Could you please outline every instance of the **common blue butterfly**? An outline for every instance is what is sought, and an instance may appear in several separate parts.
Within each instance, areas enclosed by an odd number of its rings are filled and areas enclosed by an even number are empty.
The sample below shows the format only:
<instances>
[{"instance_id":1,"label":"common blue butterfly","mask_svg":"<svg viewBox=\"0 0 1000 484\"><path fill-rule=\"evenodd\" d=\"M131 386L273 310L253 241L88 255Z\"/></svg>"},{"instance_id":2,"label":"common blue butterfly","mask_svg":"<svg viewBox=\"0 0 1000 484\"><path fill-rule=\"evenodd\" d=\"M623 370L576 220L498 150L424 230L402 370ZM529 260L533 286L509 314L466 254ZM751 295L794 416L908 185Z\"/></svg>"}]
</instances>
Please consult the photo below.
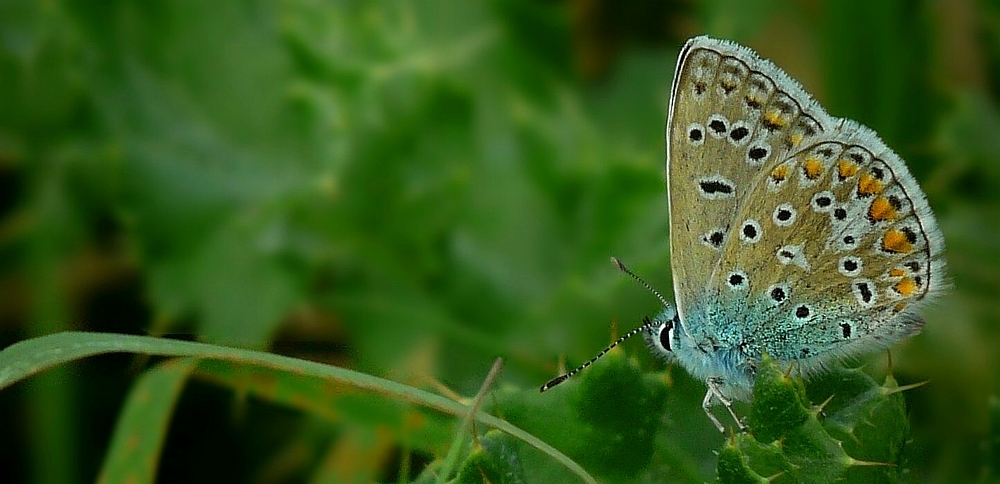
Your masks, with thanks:
<instances>
[{"instance_id":1,"label":"common blue butterfly","mask_svg":"<svg viewBox=\"0 0 1000 484\"><path fill-rule=\"evenodd\" d=\"M845 358L885 348L921 330L920 308L944 287L943 239L925 197L903 160L884 144L874 131L851 120L832 117L782 70L744 46L723 40L698 36L688 41L680 52L672 86L666 129L666 164L671 258L675 306L662 299L665 308L653 319L618 340L642 332L653 352L679 364L708 387L703 406L714 424L724 430L709 408L717 401L729 408L733 400L749 400L758 365L765 353L780 363L794 364L807 376ZM590 364L594 360L544 385L543 392Z\"/></svg>"}]
</instances>

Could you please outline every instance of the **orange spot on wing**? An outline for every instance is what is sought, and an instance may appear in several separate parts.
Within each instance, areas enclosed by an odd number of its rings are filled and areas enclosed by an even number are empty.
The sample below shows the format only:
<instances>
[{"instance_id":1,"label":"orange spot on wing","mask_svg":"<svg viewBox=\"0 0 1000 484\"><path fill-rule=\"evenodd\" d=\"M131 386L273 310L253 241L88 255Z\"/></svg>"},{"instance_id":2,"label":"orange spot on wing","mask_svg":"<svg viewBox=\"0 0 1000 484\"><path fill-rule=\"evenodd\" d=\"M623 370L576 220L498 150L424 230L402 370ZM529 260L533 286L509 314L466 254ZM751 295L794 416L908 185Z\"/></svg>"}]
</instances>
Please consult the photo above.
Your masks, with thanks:
<instances>
[{"instance_id":1,"label":"orange spot on wing","mask_svg":"<svg viewBox=\"0 0 1000 484\"><path fill-rule=\"evenodd\" d=\"M823 164L818 158L810 157L803 162L803 172L807 179L814 180L818 179L823 174Z\"/></svg>"},{"instance_id":2,"label":"orange spot on wing","mask_svg":"<svg viewBox=\"0 0 1000 484\"><path fill-rule=\"evenodd\" d=\"M850 160L845 159L841 159L838 163L838 174L841 179L845 179L854 176L859 170L859 165Z\"/></svg>"},{"instance_id":3,"label":"orange spot on wing","mask_svg":"<svg viewBox=\"0 0 1000 484\"><path fill-rule=\"evenodd\" d=\"M783 181L787 178L789 170L789 165L780 165L775 167L771 174L772 179L777 182Z\"/></svg>"},{"instance_id":4,"label":"orange spot on wing","mask_svg":"<svg viewBox=\"0 0 1000 484\"><path fill-rule=\"evenodd\" d=\"M904 269L898 268L894 268L889 271L889 276L892 277L900 277L906 275L906 271Z\"/></svg>"},{"instance_id":5,"label":"orange spot on wing","mask_svg":"<svg viewBox=\"0 0 1000 484\"><path fill-rule=\"evenodd\" d=\"M916 282L911 278L907 277L907 278L902 279L895 284L893 288L897 293L903 296L909 296L913 294L918 288Z\"/></svg>"},{"instance_id":6,"label":"orange spot on wing","mask_svg":"<svg viewBox=\"0 0 1000 484\"><path fill-rule=\"evenodd\" d=\"M897 314L903 310L906 306L907 305L905 302L901 302L896 304L893 310L893 313L897 313Z\"/></svg>"},{"instance_id":7,"label":"orange spot on wing","mask_svg":"<svg viewBox=\"0 0 1000 484\"><path fill-rule=\"evenodd\" d=\"M912 248L912 244L908 239L905 233L896 229L890 229L884 234L882 242L882 249L887 252L896 253L902 253L907 252Z\"/></svg>"},{"instance_id":8,"label":"orange spot on wing","mask_svg":"<svg viewBox=\"0 0 1000 484\"><path fill-rule=\"evenodd\" d=\"M763 119L764 123L769 125L773 127L779 128L784 127L787 123L787 121L782 115L779 111L772 110L764 114Z\"/></svg>"},{"instance_id":9,"label":"orange spot on wing","mask_svg":"<svg viewBox=\"0 0 1000 484\"><path fill-rule=\"evenodd\" d=\"M862 175L859 181L857 192L858 195L862 197L866 197L879 192L883 189L883 184L868 173Z\"/></svg>"},{"instance_id":10,"label":"orange spot on wing","mask_svg":"<svg viewBox=\"0 0 1000 484\"><path fill-rule=\"evenodd\" d=\"M898 215L896 210L891 203L886 197L879 196L870 205L868 213L870 219L875 222L895 219Z\"/></svg>"}]
</instances>

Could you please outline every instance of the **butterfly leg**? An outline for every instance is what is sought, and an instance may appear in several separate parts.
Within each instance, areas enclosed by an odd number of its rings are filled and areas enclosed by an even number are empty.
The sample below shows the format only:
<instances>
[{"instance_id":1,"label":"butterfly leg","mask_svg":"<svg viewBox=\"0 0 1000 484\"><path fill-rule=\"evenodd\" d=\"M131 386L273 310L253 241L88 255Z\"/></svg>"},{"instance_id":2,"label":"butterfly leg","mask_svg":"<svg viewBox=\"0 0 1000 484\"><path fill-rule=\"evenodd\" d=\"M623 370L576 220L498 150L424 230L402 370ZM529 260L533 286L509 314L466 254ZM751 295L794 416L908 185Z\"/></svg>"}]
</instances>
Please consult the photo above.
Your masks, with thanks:
<instances>
[{"instance_id":1,"label":"butterfly leg","mask_svg":"<svg viewBox=\"0 0 1000 484\"><path fill-rule=\"evenodd\" d=\"M741 432L747 430L746 426L740 418L736 414L732 407L732 401L724 396L720 387L721 381L716 378L710 378L706 380L707 391L703 403L703 407L706 413L712 421L721 432L725 432L725 428L721 424L717 418L712 414L710 409L713 399L718 400L727 410L737 424Z\"/></svg>"},{"instance_id":2,"label":"butterfly leg","mask_svg":"<svg viewBox=\"0 0 1000 484\"><path fill-rule=\"evenodd\" d=\"M716 393L713 390L710 382L709 386L702 403L702 406L709 419L713 422L720 432L725 433L725 428L711 410L712 400L716 397Z\"/></svg>"}]
</instances>

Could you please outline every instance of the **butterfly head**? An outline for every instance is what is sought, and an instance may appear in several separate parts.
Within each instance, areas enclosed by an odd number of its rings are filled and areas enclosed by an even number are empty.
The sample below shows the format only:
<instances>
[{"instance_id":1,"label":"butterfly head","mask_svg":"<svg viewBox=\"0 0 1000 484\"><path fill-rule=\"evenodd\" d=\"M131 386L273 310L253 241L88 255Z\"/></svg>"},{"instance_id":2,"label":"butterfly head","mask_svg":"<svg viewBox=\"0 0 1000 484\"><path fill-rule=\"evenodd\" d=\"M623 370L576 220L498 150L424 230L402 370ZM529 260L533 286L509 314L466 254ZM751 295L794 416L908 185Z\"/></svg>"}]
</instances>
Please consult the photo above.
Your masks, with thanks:
<instances>
[{"instance_id":1,"label":"butterfly head","mask_svg":"<svg viewBox=\"0 0 1000 484\"><path fill-rule=\"evenodd\" d=\"M674 349L678 347L679 337L683 332L683 328L677 310L673 305L667 304L661 312L651 321L647 321L644 327L646 329L643 334L649 347L650 347L654 354L669 358Z\"/></svg>"}]
</instances>

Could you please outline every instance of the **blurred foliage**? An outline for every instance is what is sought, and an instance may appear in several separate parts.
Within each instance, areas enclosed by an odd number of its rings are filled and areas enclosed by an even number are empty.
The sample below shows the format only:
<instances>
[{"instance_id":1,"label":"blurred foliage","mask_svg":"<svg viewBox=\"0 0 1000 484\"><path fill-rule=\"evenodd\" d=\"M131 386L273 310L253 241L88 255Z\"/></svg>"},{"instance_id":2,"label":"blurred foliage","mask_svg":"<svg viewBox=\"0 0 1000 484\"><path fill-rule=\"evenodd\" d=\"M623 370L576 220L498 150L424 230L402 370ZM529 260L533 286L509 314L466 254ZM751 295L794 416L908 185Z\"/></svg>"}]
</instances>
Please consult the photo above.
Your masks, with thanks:
<instances>
[{"instance_id":1,"label":"blurred foliage","mask_svg":"<svg viewBox=\"0 0 1000 484\"><path fill-rule=\"evenodd\" d=\"M559 354L579 364L608 342L612 326L632 327L659 304L607 262L615 254L661 291L670 294L662 136L669 86L678 48L688 36L705 33L749 44L801 81L832 113L871 125L905 158L924 188L945 234L953 290L928 312L925 332L895 349L891 374L904 385L929 380L923 387L877 400L907 415L911 434L898 458L906 480L925 482L996 482L1000 304L1000 2L993 0L906 1L690 0L615 2L604 0L377 1L3 0L0 4L0 345L68 329L192 337L198 340L261 349L335 364L440 392L473 395L497 355L507 363L483 409L540 436L605 482L702 482L716 477L716 463L758 435L720 436L699 408L704 387L677 368L659 368L637 341L553 392L538 396L536 386L556 373ZM120 355L95 358L51 371L0 392L0 482L93 482L118 441L113 433L132 418L129 391L148 385L169 416L156 477L162 482L432 482L456 421L440 417L405 431L387 423L422 415L352 391L307 395L312 404L228 382L275 380L245 367L207 366L171 373L141 358ZM569 482L564 469L505 435L477 428L459 482ZM834 396L821 431L845 442L854 415ZM810 405L821 405L830 380L805 387ZM879 355L865 368L879 382L887 377L887 358ZM871 381L848 388L862 404Z\"/></svg>"}]
</instances>

